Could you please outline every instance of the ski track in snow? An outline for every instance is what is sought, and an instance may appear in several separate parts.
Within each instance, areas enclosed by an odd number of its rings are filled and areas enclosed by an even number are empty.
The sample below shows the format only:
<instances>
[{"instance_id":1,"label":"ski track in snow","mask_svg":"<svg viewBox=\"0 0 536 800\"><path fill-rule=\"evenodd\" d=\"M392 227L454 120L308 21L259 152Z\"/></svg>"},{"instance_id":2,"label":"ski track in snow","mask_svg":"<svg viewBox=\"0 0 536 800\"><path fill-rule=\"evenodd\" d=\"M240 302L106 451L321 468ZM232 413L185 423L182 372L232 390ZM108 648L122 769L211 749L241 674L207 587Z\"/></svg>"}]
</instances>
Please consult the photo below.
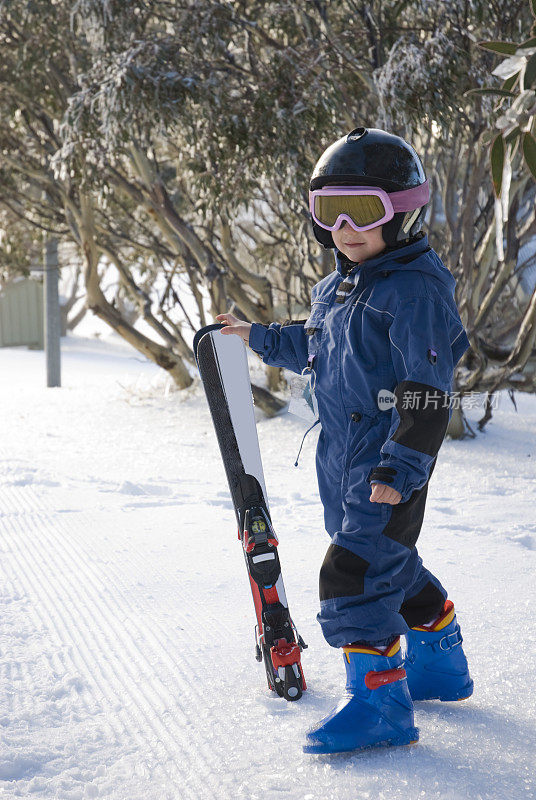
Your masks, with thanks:
<instances>
[{"instance_id":1,"label":"ski track in snow","mask_svg":"<svg viewBox=\"0 0 536 800\"><path fill-rule=\"evenodd\" d=\"M109 570L107 578L113 581L113 594L106 585L101 574L92 567L80 539L60 521L41 509L30 485L21 490L0 490L0 506L3 510L1 541L7 552L13 554L15 571L25 596L34 595L41 609L35 629L52 627L59 653L68 652L70 657L59 660L60 672L80 674L82 687L90 687L90 707L118 710L118 718L112 717L108 732L116 742L127 734L132 735L145 759L150 781L165 785L168 781L181 787L181 796L196 798L209 791L215 796L230 797L217 778L219 763L213 740L218 735L190 738L190 727L203 718L210 722L209 703L204 703L194 688L202 683L200 667L185 649L183 657L173 659L167 654L165 633L157 626L151 629L140 623L121 590L121 579L117 570ZM199 639L199 630L190 625L192 639ZM0 766L2 780L9 780L8 770ZM195 614L197 622L204 616L200 607ZM95 655L106 653L106 661L98 660ZM205 640L210 641L209 628L205 628ZM30 791L38 789L36 779ZM227 780L236 781L236 776L230 775ZM21 771L16 765L14 778Z\"/></svg>"},{"instance_id":2,"label":"ski track in snow","mask_svg":"<svg viewBox=\"0 0 536 800\"><path fill-rule=\"evenodd\" d=\"M92 342L90 362L84 356L85 344L68 339L64 389L42 390L39 353L0 350L0 375L16 366L20 385L0 386L0 404L6 423L0 455L0 800L29 796L46 800L169 800L221 798L257 800L505 800L536 797L534 770L536 698L532 692L535 633L531 623L536 541L534 517L536 401L522 395L517 416L504 399L486 433L475 440L444 444L431 487L419 549L426 563L444 581L456 603L475 685L475 696L465 703L416 703L416 722L422 734L418 746L335 756L305 756L301 751L304 731L328 711L339 698L344 680L340 654L325 645L316 622L318 569L327 546L314 477L314 436L306 440L298 471L292 467L303 426L291 416L258 423L272 516L279 536L283 573L293 617L309 646L302 657L309 689L298 703L289 704L267 691L263 667L253 660L253 608L225 479L204 399L197 389L185 401L159 396L157 370L133 365L126 350Z\"/></svg>"}]
</instances>

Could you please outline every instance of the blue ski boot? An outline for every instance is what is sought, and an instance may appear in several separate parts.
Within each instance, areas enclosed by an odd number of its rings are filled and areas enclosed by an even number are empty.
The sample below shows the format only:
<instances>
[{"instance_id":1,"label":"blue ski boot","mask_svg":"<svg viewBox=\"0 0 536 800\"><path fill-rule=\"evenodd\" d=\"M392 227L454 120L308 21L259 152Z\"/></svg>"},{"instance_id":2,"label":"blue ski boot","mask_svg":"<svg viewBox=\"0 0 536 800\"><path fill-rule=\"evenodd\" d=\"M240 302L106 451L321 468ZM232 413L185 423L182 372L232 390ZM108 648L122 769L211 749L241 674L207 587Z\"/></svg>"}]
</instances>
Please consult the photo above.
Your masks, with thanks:
<instances>
[{"instance_id":1,"label":"blue ski boot","mask_svg":"<svg viewBox=\"0 0 536 800\"><path fill-rule=\"evenodd\" d=\"M473 694L473 681L470 676L466 657L462 647L462 636L455 615L453 603L447 599L442 614L430 625L411 628L407 634L407 651L404 663L407 674L407 681L412 699L419 700L438 699L442 701L465 700Z\"/></svg>"},{"instance_id":2,"label":"blue ski boot","mask_svg":"<svg viewBox=\"0 0 536 800\"><path fill-rule=\"evenodd\" d=\"M407 745L417 742L419 737L418 730L414 725L413 707L406 680L400 649L399 636L384 653L372 647L344 647L343 651L347 677L345 696L331 713L306 734L306 743L303 748L305 753L326 754L358 750L381 745Z\"/></svg>"}]
</instances>

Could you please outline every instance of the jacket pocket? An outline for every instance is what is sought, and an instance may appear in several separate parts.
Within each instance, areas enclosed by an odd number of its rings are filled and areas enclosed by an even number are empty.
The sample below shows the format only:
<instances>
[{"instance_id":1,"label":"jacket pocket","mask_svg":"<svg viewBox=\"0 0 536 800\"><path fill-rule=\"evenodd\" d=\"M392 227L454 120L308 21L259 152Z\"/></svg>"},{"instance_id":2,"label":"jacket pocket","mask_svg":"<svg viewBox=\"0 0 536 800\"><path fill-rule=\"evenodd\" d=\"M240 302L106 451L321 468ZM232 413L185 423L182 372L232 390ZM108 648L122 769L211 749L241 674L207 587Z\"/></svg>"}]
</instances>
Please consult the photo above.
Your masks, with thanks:
<instances>
[{"instance_id":1,"label":"jacket pocket","mask_svg":"<svg viewBox=\"0 0 536 800\"><path fill-rule=\"evenodd\" d=\"M330 305L325 301L313 301L310 315L304 324L304 328L307 338L307 343L309 362L311 363L314 358L318 353L323 335L324 329L325 317Z\"/></svg>"}]
</instances>

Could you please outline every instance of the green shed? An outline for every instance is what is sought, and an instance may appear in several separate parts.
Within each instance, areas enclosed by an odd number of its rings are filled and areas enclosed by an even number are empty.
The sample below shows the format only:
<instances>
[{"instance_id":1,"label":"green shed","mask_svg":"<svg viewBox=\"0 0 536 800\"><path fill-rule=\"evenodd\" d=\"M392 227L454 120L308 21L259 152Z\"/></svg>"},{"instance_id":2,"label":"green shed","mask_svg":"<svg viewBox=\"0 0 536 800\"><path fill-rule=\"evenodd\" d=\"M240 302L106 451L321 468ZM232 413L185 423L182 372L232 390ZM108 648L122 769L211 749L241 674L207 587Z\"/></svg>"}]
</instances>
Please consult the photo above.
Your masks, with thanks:
<instances>
[{"instance_id":1,"label":"green shed","mask_svg":"<svg viewBox=\"0 0 536 800\"><path fill-rule=\"evenodd\" d=\"M23 345L36 349L44 349L43 314L43 285L41 280L23 277L19 277L12 280L0 288L0 347L18 346Z\"/></svg>"}]
</instances>

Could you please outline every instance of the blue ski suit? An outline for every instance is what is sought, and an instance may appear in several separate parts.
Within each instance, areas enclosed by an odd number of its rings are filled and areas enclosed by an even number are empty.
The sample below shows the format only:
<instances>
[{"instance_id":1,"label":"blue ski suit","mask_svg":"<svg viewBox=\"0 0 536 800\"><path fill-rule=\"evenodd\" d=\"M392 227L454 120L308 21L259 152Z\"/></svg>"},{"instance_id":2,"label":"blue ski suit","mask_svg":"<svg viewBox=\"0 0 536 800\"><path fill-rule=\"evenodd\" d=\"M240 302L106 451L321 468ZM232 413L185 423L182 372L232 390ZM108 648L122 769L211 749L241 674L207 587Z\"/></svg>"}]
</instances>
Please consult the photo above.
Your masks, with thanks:
<instances>
[{"instance_id":1,"label":"blue ski suit","mask_svg":"<svg viewBox=\"0 0 536 800\"><path fill-rule=\"evenodd\" d=\"M316 374L315 386L321 430L317 444L316 467L325 523L331 541L320 571L320 612L317 617L327 642L336 648L359 641L379 646L438 615L443 607L447 591L423 565L415 546L422 524L428 484L452 413L450 400L454 368L470 345L454 300L455 280L423 235L419 240L353 266L336 250L336 269L313 287L311 313L306 321L252 325L248 344L266 363L300 373L309 365ZM386 483L402 494L399 504L370 503L371 482Z\"/></svg>"}]
</instances>

